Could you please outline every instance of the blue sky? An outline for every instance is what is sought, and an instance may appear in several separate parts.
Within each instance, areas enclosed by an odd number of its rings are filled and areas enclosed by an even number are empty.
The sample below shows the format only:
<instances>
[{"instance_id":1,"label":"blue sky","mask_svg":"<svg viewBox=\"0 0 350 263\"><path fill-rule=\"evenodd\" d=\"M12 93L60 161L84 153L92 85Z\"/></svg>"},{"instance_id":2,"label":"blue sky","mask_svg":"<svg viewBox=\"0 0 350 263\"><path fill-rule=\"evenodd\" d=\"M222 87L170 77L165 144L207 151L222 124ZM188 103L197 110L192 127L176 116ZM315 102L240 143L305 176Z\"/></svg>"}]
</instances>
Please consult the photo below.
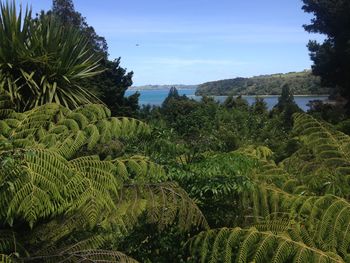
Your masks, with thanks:
<instances>
[{"instance_id":1,"label":"blue sky","mask_svg":"<svg viewBox=\"0 0 350 263\"><path fill-rule=\"evenodd\" d=\"M102 0L98 1L86 0L74 0L75 8L85 16L89 24L94 27L98 34L105 37L109 46L110 59L121 57L122 66L134 72L134 85L155 84L197 84L207 81L236 77L295 71L299 71L310 68L311 64L306 46L309 39L322 40L321 36L308 34L303 30L302 25L310 22L311 16L301 10L302 4L301 0L156 0ZM22 3L32 5L34 11L51 8L51 0L23 0Z\"/></svg>"}]
</instances>

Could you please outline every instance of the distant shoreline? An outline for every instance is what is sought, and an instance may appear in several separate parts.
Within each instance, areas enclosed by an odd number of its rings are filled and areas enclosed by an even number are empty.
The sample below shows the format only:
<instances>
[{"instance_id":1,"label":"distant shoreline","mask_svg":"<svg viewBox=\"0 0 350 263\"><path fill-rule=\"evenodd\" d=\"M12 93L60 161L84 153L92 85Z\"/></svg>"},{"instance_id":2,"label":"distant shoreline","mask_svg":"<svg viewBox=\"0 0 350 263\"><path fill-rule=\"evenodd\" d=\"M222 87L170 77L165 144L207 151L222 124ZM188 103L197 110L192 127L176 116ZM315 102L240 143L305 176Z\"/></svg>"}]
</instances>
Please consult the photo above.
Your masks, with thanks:
<instances>
[{"instance_id":1,"label":"distant shoreline","mask_svg":"<svg viewBox=\"0 0 350 263\"><path fill-rule=\"evenodd\" d=\"M258 94L253 94L251 95L232 95L235 97L241 96L244 97L263 97L261 98L268 97L272 97L281 96L281 94L276 94L278 95L272 94L266 94L260 95L262 94L256 95ZM130 92L143 91L169 91L169 89L167 88L162 88L146 89L142 89L133 88L126 90ZM315 97L313 96L320 97L324 97L331 96L328 94L297 94L292 96L297 97ZM227 97L231 95L204 95L205 96L212 97ZM176 89L180 91L183 90L197 90L194 88L178 88ZM193 94L191 95L186 95L189 96L203 97L204 96L202 95L198 95Z\"/></svg>"},{"instance_id":2,"label":"distant shoreline","mask_svg":"<svg viewBox=\"0 0 350 263\"><path fill-rule=\"evenodd\" d=\"M296 97L327 97L330 95L326 94L299 94L295 95L292 96ZM281 96L281 94L277 94L279 95L242 95L241 96L258 97L266 97L277 96ZM241 95L234 95L235 96L239 96ZM228 95L224 95L222 96L226 96Z\"/></svg>"},{"instance_id":3,"label":"distant shoreline","mask_svg":"<svg viewBox=\"0 0 350 263\"><path fill-rule=\"evenodd\" d=\"M299 94L297 95L292 95L295 97L326 97L331 95L325 94ZM273 95L266 94L262 95L256 95L252 94L254 95L233 95L235 97L241 96L244 97L274 97L281 96L281 94ZM227 97L232 95L206 95L205 95L204 96L213 97ZM190 96L203 96L203 95L196 95L194 94Z\"/></svg>"},{"instance_id":4,"label":"distant shoreline","mask_svg":"<svg viewBox=\"0 0 350 263\"><path fill-rule=\"evenodd\" d=\"M133 86L128 89L130 91L138 91L157 90L169 90L174 87L178 90L197 90L197 89L199 85L193 85L177 84L173 84L171 85L149 85Z\"/></svg>"},{"instance_id":5,"label":"distant shoreline","mask_svg":"<svg viewBox=\"0 0 350 263\"><path fill-rule=\"evenodd\" d=\"M158 90L163 91L168 91L171 89L167 88L157 88L151 89L153 88L148 89L144 89L140 88L142 89L134 88L130 88L126 91L154 91ZM175 88L178 90L196 90L196 88Z\"/></svg>"}]
</instances>

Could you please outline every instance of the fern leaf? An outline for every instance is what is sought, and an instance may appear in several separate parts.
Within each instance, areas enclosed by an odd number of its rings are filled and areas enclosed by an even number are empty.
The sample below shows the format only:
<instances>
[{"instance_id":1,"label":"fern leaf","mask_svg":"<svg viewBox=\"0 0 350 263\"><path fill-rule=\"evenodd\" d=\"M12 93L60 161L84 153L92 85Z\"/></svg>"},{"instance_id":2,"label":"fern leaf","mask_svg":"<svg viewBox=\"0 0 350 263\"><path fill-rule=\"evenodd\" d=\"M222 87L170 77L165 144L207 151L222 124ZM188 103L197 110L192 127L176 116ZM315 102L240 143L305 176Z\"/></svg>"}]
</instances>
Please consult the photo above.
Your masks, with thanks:
<instances>
[{"instance_id":1,"label":"fern leaf","mask_svg":"<svg viewBox=\"0 0 350 263\"><path fill-rule=\"evenodd\" d=\"M283 234L275 234L271 232L263 232L253 228L247 229L236 228L232 229L223 229L211 230L201 233L192 239L190 249L193 255L199 258L201 262L209 262L215 258L216 262L265 262L270 259L273 262L279 263L288 262L323 262L344 262L341 258L333 253L326 252L306 245L302 242L295 241L287 235ZM230 244L218 250L218 244L224 244ZM203 246L205 246L207 251L203 251Z\"/></svg>"}]
</instances>

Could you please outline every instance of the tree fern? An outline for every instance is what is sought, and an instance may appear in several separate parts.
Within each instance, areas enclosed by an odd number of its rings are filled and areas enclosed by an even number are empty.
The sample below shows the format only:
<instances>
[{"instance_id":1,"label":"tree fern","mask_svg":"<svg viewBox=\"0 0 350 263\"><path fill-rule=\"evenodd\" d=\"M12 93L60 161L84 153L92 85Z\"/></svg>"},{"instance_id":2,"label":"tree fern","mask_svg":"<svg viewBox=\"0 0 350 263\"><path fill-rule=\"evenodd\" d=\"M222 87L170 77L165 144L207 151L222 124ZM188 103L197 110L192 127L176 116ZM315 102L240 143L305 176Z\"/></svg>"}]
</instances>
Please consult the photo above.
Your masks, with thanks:
<instances>
[{"instance_id":1,"label":"tree fern","mask_svg":"<svg viewBox=\"0 0 350 263\"><path fill-rule=\"evenodd\" d=\"M161 229L177 220L180 228L187 230L193 227L208 228L208 225L202 213L194 202L183 189L172 183L163 183L161 184L150 184L138 186L130 185L123 189L122 197L130 202L130 211L133 211L133 207L136 205L138 200L144 200L145 209L147 212L147 218L150 223L157 223Z\"/></svg>"},{"instance_id":2,"label":"tree fern","mask_svg":"<svg viewBox=\"0 0 350 263\"><path fill-rule=\"evenodd\" d=\"M3 92L3 88L4 82L2 84L0 81L0 117L1 119L6 117L11 113L14 111L14 109L13 111L14 106L11 101L11 98ZM1 71L0 70L0 75L1 75ZM1 79L1 76L0 77Z\"/></svg>"},{"instance_id":3,"label":"tree fern","mask_svg":"<svg viewBox=\"0 0 350 263\"><path fill-rule=\"evenodd\" d=\"M127 173L129 174L129 178L130 182L144 183L148 183L153 182L153 183L162 182L167 180L166 172L163 166L157 164L151 161L147 157L138 155L136 156L132 156L127 158L123 157L112 160L113 163L117 165L117 169L120 169L122 174Z\"/></svg>"},{"instance_id":4,"label":"tree fern","mask_svg":"<svg viewBox=\"0 0 350 263\"><path fill-rule=\"evenodd\" d=\"M334 194L343 197L348 197L350 190L348 186L350 171L350 137L336 130L329 124L321 122L308 115L299 113L294 116L295 124L293 132L303 143L303 147L289 158L283 161L283 166L297 177L302 182L318 195L326 193Z\"/></svg>"},{"instance_id":5,"label":"tree fern","mask_svg":"<svg viewBox=\"0 0 350 263\"><path fill-rule=\"evenodd\" d=\"M251 146L241 149L235 152L257 160L257 164L248 176L253 181L254 190L243 192L240 196L241 207L245 208L247 215L246 225L253 224L253 228L242 229L238 227L215 229L202 232L191 240L190 249L195 261L206 262L350 262L350 238L349 234L350 224L349 204L348 199L350 190L348 185L350 166L349 159L350 137L337 131L330 125L319 121L305 114L296 114L293 135L302 142L301 147L291 156L278 165L269 159L268 155Z\"/></svg>"},{"instance_id":6,"label":"tree fern","mask_svg":"<svg viewBox=\"0 0 350 263\"><path fill-rule=\"evenodd\" d=\"M111 117L109 110L101 105L90 105L71 111L57 104L47 104L29 111L19 114L11 113L8 119L1 120L0 125L4 128L0 130L0 134L10 142L16 145L35 147L48 147L67 158L71 158L85 146L91 149L98 143L106 143L114 139L133 136L140 134L149 132L149 127L144 123L134 119Z\"/></svg>"},{"instance_id":7,"label":"tree fern","mask_svg":"<svg viewBox=\"0 0 350 263\"><path fill-rule=\"evenodd\" d=\"M272 156L273 152L268 147L264 146L258 146L256 147L252 145L248 145L250 146L243 147L236 151L237 152L255 158L266 161L267 160Z\"/></svg>"},{"instance_id":8,"label":"tree fern","mask_svg":"<svg viewBox=\"0 0 350 263\"><path fill-rule=\"evenodd\" d=\"M249 177L256 183L267 183L276 186L284 191L291 193L301 194L310 193L310 191L305 183L300 176L295 176L295 173L297 173L297 169L294 165L291 167L296 169L286 169L286 161L282 164L277 165L273 160L269 160L266 156L257 153L260 149L252 146L242 147L234 152L257 160L255 167L251 173L249 173ZM296 163L296 166L300 165L300 162L294 162L293 160L292 164ZM265 151L270 152L270 150L266 147Z\"/></svg>"},{"instance_id":9,"label":"tree fern","mask_svg":"<svg viewBox=\"0 0 350 263\"><path fill-rule=\"evenodd\" d=\"M39 218L54 215L60 206L64 206L66 202L64 196L65 190L63 186L68 182L68 178L73 176L72 172L69 168L67 161L59 155L54 152L48 150L32 149L21 149L8 152L5 152L0 155L1 168L1 176L3 187L1 194L3 202L1 202L1 211L4 211L3 219L12 224L15 218L22 218L32 226Z\"/></svg>"},{"instance_id":10,"label":"tree fern","mask_svg":"<svg viewBox=\"0 0 350 263\"><path fill-rule=\"evenodd\" d=\"M336 130L330 125L326 123L322 123L309 115L299 113L294 116L295 123L294 128L294 132L301 136L304 143L310 146L316 155L317 157L324 158L330 166L332 163L333 158L334 164L336 164L336 159L344 159L345 163L350 161L350 152L349 154L350 146L350 137Z\"/></svg>"},{"instance_id":11,"label":"tree fern","mask_svg":"<svg viewBox=\"0 0 350 263\"><path fill-rule=\"evenodd\" d=\"M62 262L76 262L85 261L96 262L117 263L135 263L139 262L129 257L123 253L117 251L97 250L81 250L83 251L67 252L59 257L68 258L70 259Z\"/></svg>"},{"instance_id":12,"label":"tree fern","mask_svg":"<svg viewBox=\"0 0 350 263\"><path fill-rule=\"evenodd\" d=\"M135 262L119 252L98 250L101 246L111 238L111 231L115 231L117 236L133 227L140 216L146 214L150 223L160 224L160 228L176 223L185 231L193 227L205 228L207 225L203 215L184 190L174 184L166 183L158 184L166 179L164 169L143 156L123 157L115 159L101 160L99 156L84 155L84 151L99 143L109 143L113 140L149 132L149 127L144 123L134 119L111 117L109 110L102 105L87 105L72 111L56 104L46 104L23 113L8 112L5 119L0 121L0 191L0 229L16 231L21 231L18 240L27 250L28 254L21 252L16 256L22 259L54 262L58 260L72 262L83 260L111 262ZM100 235L92 235L89 231L100 233ZM12 250L3 251L11 255ZM1 246L10 245L4 241Z\"/></svg>"},{"instance_id":13,"label":"tree fern","mask_svg":"<svg viewBox=\"0 0 350 263\"><path fill-rule=\"evenodd\" d=\"M284 262L344 262L343 259L334 253L318 249L307 245L300 240L296 241L293 237L286 232L274 233L270 231L260 231L255 228L243 229L237 227L232 229L229 228L215 229L202 232L191 240L189 247L194 258L201 262L273 262L277 263Z\"/></svg>"},{"instance_id":14,"label":"tree fern","mask_svg":"<svg viewBox=\"0 0 350 263\"><path fill-rule=\"evenodd\" d=\"M265 222L266 218L274 221L283 218L301 223L305 228L309 234L309 242L314 243L320 249L328 251L335 251L345 258L349 257L350 249L349 251L350 237L349 233L350 225L350 204L344 199L332 195L318 196L308 196L289 194L277 188L264 185L266 186L260 186L252 192L251 197L248 198L251 203L246 203L247 207L252 205L256 222Z\"/></svg>"}]
</instances>

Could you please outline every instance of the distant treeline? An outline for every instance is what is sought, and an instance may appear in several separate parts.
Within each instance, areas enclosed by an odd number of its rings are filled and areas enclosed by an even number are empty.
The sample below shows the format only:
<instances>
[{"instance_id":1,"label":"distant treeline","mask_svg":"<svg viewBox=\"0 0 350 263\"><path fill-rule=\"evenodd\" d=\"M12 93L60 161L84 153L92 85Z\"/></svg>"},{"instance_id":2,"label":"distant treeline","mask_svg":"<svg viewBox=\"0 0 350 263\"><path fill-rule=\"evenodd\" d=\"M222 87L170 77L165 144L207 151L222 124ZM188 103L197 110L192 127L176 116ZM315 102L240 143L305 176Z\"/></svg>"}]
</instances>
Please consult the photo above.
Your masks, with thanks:
<instances>
[{"instance_id":1,"label":"distant treeline","mask_svg":"<svg viewBox=\"0 0 350 263\"><path fill-rule=\"evenodd\" d=\"M302 72L292 72L284 74L261 75L249 78L238 78L215 81L209 82L199 85L196 91L196 95L212 95L216 96L225 95L280 95L282 90L282 85L288 84L290 89L292 90L295 95L304 95L329 94L329 89L327 88L321 87L319 78L312 75L310 71L306 70Z\"/></svg>"}]
</instances>

